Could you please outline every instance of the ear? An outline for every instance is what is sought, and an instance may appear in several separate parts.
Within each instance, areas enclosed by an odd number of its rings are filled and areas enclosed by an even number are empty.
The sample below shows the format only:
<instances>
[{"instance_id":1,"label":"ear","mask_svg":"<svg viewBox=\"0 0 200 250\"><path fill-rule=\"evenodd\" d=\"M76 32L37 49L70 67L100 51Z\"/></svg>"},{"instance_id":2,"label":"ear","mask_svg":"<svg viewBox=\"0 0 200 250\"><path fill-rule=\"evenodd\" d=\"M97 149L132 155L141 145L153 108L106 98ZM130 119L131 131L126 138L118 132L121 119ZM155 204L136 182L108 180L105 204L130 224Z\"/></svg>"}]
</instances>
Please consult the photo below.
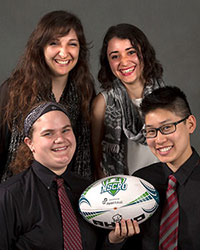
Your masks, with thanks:
<instances>
[{"instance_id":1,"label":"ear","mask_svg":"<svg viewBox=\"0 0 200 250\"><path fill-rule=\"evenodd\" d=\"M191 134L195 131L196 125L196 119L194 115L190 115L187 120L187 122L186 120L188 128L189 130L190 135Z\"/></svg>"},{"instance_id":2,"label":"ear","mask_svg":"<svg viewBox=\"0 0 200 250\"><path fill-rule=\"evenodd\" d=\"M32 141L29 137L25 137L24 140L25 144L28 146L32 153L33 152L35 151L34 148Z\"/></svg>"}]
</instances>

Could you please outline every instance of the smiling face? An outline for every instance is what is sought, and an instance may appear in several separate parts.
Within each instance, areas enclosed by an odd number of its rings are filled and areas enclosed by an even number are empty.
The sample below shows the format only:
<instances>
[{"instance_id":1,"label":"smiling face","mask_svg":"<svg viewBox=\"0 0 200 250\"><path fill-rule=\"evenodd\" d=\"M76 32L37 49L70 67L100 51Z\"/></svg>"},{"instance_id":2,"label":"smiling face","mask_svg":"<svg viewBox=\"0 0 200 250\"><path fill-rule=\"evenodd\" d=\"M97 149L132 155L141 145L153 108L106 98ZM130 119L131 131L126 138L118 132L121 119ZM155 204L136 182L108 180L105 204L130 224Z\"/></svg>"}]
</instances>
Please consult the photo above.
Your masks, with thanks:
<instances>
[{"instance_id":1,"label":"smiling face","mask_svg":"<svg viewBox=\"0 0 200 250\"><path fill-rule=\"evenodd\" d=\"M107 56L112 73L118 78L126 85L127 84L134 84L136 83L143 84L144 82L142 75L143 71L143 62L140 62L138 56L129 39L122 39L115 37L108 42L107 55Z\"/></svg>"},{"instance_id":2,"label":"smiling face","mask_svg":"<svg viewBox=\"0 0 200 250\"><path fill-rule=\"evenodd\" d=\"M162 162L166 163L174 172L189 158L192 153L190 142L190 135L195 129L196 125L196 121L193 115L190 115L185 121L180 123L176 125L176 132L166 135L161 134L159 130L155 138L147 138L147 143L154 155ZM179 116L174 113L165 109L156 109L146 114L145 118L145 122L146 128L158 128L166 124L176 122L184 118Z\"/></svg>"},{"instance_id":3,"label":"smiling face","mask_svg":"<svg viewBox=\"0 0 200 250\"><path fill-rule=\"evenodd\" d=\"M25 142L29 147L33 154L33 158L49 169L54 172L58 175L62 174L66 169L74 154L76 147L76 142L69 118L61 111L51 111L46 113L39 118L33 125L33 132L32 139L26 137Z\"/></svg>"},{"instance_id":4,"label":"smiling face","mask_svg":"<svg viewBox=\"0 0 200 250\"><path fill-rule=\"evenodd\" d=\"M66 35L62 37L60 37L56 39L52 39L44 48L44 52L45 60L50 69L52 73L53 77L62 77L67 79L69 72L74 68L77 63L79 56L80 46L76 33L72 28L69 33Z\"/></svg>"}]
</instances>

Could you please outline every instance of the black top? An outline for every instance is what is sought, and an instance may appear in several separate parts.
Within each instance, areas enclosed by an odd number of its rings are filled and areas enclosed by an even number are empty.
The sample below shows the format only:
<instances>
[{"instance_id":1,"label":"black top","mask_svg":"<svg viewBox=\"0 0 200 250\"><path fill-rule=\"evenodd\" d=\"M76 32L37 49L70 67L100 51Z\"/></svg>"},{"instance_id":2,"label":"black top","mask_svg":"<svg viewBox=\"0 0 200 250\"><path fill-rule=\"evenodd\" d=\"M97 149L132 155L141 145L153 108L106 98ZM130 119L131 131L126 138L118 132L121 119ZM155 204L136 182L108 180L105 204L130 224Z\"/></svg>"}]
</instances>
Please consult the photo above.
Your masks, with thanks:
<instances>
[{"instance_id":1,"label":"black top","mask_svg":"<svg viewBox=\"0 0 200 250\"><path fill-rule=\"evenodd\" d=\"M178 249L185 250L200 250L200 198L200 157L194 149L193 154L174 174L177 180L177 188L179 207L179 220L178 243ZM140 225L141 233L138 235L131 238L124 247L123 249L150 250L157 250L159 243L159 229L161 217L161 212L163 207L168 181L168 177L172 172L165 163L156 163L149 166L139 170L132 175L142 178L147 181L151 183L156 188L160 195L160 203L159 207L153 216L146 221Z\"/></svg>"},{"instance_id":2,"label":"black top","mask_svg":"<svg viewBox=\"0 0 200 250\"><path fill-rule=\"evenodd\" d=\"M57 193L57 186L54 180L56 176L52 171L35 161L34 161L31 167L25 171L17 175L12 177L4 183L0 185L0 249L5 250L15 249L26 250L31 250L35 249L40 250L63 250L62 223L59 200ZM64 178L67 193L74 209L80 228L83 246L83 249L87 250L104 249L120 249L122 244L109 244L106 236L109 232L109 231L95 227L83 219L78 210L78 200L82 192L91 183L87 180L82 178L76 174L67 170L60 176Z\"/></svg>"}]
</instances>

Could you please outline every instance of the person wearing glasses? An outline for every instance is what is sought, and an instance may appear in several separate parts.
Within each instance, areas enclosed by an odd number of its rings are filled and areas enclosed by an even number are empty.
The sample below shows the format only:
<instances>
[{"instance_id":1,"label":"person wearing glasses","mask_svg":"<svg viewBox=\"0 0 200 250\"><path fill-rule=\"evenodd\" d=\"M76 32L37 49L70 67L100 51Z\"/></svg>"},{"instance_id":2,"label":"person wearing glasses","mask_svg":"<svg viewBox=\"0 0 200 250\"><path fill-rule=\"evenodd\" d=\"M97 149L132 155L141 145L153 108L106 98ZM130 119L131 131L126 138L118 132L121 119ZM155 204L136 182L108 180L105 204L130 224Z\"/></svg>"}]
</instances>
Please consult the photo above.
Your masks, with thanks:
<instances>
[{"instance_id":1,"label":"person wearing glasses","mask_svg":"<svg viewBox=\"0 0 200 250\"><path fill-rule=\"evenodd\" d=\"M156 90L144 98L141 105L141 109L145 119L145 128L142 132L146 138L149 147L153 153L161 161L150 165L135 172L133 175L144 179L150 182L158 190L160 197L160 203L159 207L153 216L148 220L140 225L140 233L133 236L123 249L129 249L132 244L136 247L131 249L144 250L167 249L196 250L200 249L199 231L200 225L200 215L199 211L200 203L200 157L196 151L191 145L190 136L194 131L196 127L196 120L190 109L186 96L179 88L171 86L167 86ZM177 199L171 199L177 207L172 214L170 209L164 218L163 216L165 204L168 200L166 194L168 183L168 178L171 174L176 181L176 193ZM177 223L175 228L172 219L171 221L165 235L165 233L161 232L163 224L169 217L168 215L173 216L175 222ZM168 246L163 247L162 243L171 244L176 244L175 249ZM172 241L169 240L175 229L175 236Z\"/></svg>"}]
</instances>

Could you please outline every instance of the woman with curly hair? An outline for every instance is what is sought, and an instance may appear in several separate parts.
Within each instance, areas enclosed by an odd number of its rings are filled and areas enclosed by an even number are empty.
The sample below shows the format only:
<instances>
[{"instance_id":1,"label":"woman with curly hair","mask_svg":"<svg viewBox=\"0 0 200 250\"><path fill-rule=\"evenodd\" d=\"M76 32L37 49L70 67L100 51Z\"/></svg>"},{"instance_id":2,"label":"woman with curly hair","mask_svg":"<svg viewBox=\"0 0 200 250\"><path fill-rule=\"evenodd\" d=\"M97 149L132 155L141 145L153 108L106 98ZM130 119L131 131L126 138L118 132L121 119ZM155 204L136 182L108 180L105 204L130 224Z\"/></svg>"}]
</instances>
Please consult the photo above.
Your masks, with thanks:
<instances>
[{"instance_id":1,"label":"woman with curly hair","mask_svg":"<svg viewBox=\"0 0 200 250\"><path fill-rule=\"evenodd\" d=\"M102 92L97 95L92 104L92 141L97 178L109 175L118 174L132 174L135 170L157 161L146 145L146 141L141 132L144 122L140 114L139 107L143 97L149 93L154 89L164 85L162 78L163 70L162 66L156 58L155 51L145 35L141 30L133 25L124 23L109 28L104 38L100 56L100 70L98 74L98 79L101 84Z\"/></svg>"},{"instance_id":2,"label":"woman with curly hair","mask_svg":"<svg viewBox=\"0 0 200 250\"><path fill-rule=\"evenodd\" d=\"M12 74L0 87L0 106L1 110L0 123L0 156L1 162L0 177L5 179L12 174L9 168L10 162L14 159L16 150L23 138L23 134L21 126L21 121L29 108L41 101L51 101L61 103L68 110L70 118L72 122L75 135L77 139L77 148L70 166L73 171L87 178L92 178L91 156L90 149L90 130L89 126L90 114L90 103L94 93L93 79L89 70L89 52L82 25L78 17L73 14L66 11L53 11L43 16L28 40L24 54Z\"/></svg>"}]
</instances>

